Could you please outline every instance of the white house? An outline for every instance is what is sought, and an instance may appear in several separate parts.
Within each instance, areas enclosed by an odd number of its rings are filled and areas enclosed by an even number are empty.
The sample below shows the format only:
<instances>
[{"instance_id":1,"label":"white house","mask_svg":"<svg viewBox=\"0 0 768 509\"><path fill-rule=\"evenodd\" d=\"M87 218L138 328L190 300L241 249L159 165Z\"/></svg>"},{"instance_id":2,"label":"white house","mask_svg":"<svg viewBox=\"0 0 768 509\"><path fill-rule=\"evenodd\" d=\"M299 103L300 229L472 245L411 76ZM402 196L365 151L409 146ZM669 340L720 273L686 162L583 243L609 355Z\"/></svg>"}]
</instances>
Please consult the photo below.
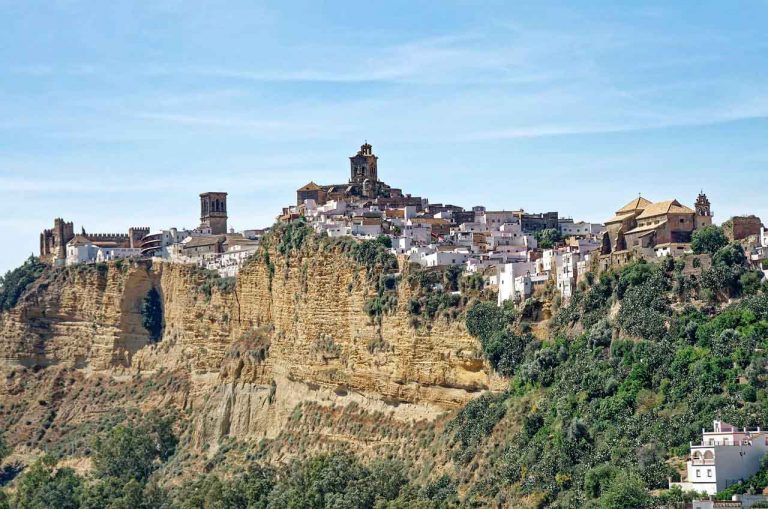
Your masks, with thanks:
<instances>
[{"instance_id":1,"label":"white house","mask_svg":"<svg viewBox=\"0 0 768 509\"><path fill-rule=\"evenodd\" d=\"M702 430L703 439L700 444L690 443L690 458L687 462L687 478L681 482L670 482L670 487L678 486L684 491L695 491L713 495L735 483L747 479L759 471L762 458L768 451L768 434L759 427L754 429L739 429L732 425L716 420L714 420L712 433Z\"/></svg>"},{"instance_id":2,"label":"white house","mask_svg":"<svg viewBox=\"0 0 768 509\"><path fill-rule=\"evenodd\" d=\"M369 223L366 221L360 221L358 220L353 222L350 232L351 232L351 235L356 236L375 237L383 233L381 223Z\"/></svg>"},{"instance_id":3,"label":"white house","mask_svg":"<svg viewBox=\"0 0 768 509\"><path fill-rule=\"evenodd\" d=\"M557 273L556 281L557 287L564 301L568 301L572 296L576 283L578 275L578 263L580 260L580 254L577 252L566 252L562 254L560 263L557 266L556 275Z\"/></svg>"},{"instance_id":4,"label":"white house","mask_svg":"<svg viewBox=\"0 0 768 509\"><path fill-rule=\"evenodd\" d=\"M519 223L519 212L513 211L484 211L484 212L476 214L476 221L484 225L491 230L498 230L502 225L507 224Z\"/></svg>"},{"instance_id":5,"label":"white house","mask_svg":"<svg viewBox=\"0 0 768 509\"><path fill-rule=\"evenodd\" d=\"M66 265L68 266L80 263L89 263L95 261L98 248L97 246L84 236L78 234L67 243L66 250Z\"/></svg>"},{"instance_id":6,"label":"white house","mask_svg":"<svg viewBox=\"0 0 768 509\"><path fill-rule=\"evenodd\" d=\"M537 272L540 273L551 274L562 262L562 257L566 250L558 249L559 250L551 249L545 249L542 253L542 257L537 262Z\"/></svg>"},{"instance_id":7,"label":"white house","mask_svg":"<svg viewBox=\"0 0 768 509\"><path fill-rule=\"evenodd\" d=\"M526 296L515 289L515 278L522 276L536 274L536 262L519 262L517 263L508 263L498 266L497 272L498 276L498 305L502 305L507 300L512 299L513 301L522 299Z\"/></svg>"},{"instance_id":8,"label":"white house","mask_svg":"<svg viewBox=\"0 0 768 509\"><path fill-rule=\"evenodd\" d=\"M723 501L710 499L706 500L692 500L691 509L719 509L723 508L734 509L748 509L754 506L759 502L764 502L768 500L768 497L761 495L733 495L730 501Z\"/></svg>"},{"instance_id":9,"label":"white house","mask_svg":"<svg viewBox=\"0 0 768 509\"><path fill-rule=\"evenodd\" d=\"M690 248L690 244L672 243L666 243L654 246L654 250L656 257L661 258L669 256L675 257L679 257L692 252Z\"/></svg>"},{"instance_id":10,"label":"white house","mask_svg":"<svg viewBox=\"0 0 768 509\"><path fill-rule=\"evenodd\" d=\"M107 247L101 247L97 249L95 261L99 263L104 262L127 258L140 256L142 250L138 248L129 248Z\"/></svg>"},{"instance_id":11,"label":"white house","mask_svg":"<svg viewBox=\"0 0 768 509\"><path fill-rule=\"evenodd\" d=\"M544 286L550 278L545 275L534 275L527 273L522 276L515 277L514 282L514 290L517 298L523 300L531 296L537 287Z\"/></svg>"},{"instance_id":12,"label":"white house","mask_svg":"<svg viewBox=\"0 0 768 509\"><path fill-rule=\"evenodd\" d=\"M561 235L565 237L569 236L582 237L597 235L606 229L603 224L586 222L582 221L577 222L569 221L562 221L558 224Z\"/></svg>"},{"instance_id":13,"label":"white house","mask_svg":"<svg viewBox=\"0 0 768 509\"><path fill-rule=\"evenodd\" d=\"M401 235L404 237L409 237L413 242L426 244L431 242L431 233L432 229L430 225L422 224L413 224L405 223L401 229Z\"/></svg>"},{"instance_id":14,"label":"white house","mask_svg":"<svg viewBox=\"0 0 768 509\"><path fill-rule=\"evenodd\" d=\"M437 250L434 245L428 245L426 246L412 246L407 252L408 257L410 262L416 263L423 266L426 266L426 257L431 254L435 253Z\"/></svg>"},{"instance_id":15,"label":"white house","mask_svg":"<svg viewBox=\"0 0 768 509\"><path fill-rule=\"evenodd\" d=\"M400 236L398 237L392 237L392 249L393 254L405 254L410 250L412 245L412 241L410 237Z\"/></svg>"},{"instance_id":16,"label":"white house","mask_svg":"<svg viewBox=\"0 0 768 509\"><path fill-rule=\"evenodd\" d=\"M455 250L451 251L442 251L438 250L423 257L425 267L432 267L458 265L464 265L470 254L465 251L459 251Z\"/></svg>"}]
</instances>

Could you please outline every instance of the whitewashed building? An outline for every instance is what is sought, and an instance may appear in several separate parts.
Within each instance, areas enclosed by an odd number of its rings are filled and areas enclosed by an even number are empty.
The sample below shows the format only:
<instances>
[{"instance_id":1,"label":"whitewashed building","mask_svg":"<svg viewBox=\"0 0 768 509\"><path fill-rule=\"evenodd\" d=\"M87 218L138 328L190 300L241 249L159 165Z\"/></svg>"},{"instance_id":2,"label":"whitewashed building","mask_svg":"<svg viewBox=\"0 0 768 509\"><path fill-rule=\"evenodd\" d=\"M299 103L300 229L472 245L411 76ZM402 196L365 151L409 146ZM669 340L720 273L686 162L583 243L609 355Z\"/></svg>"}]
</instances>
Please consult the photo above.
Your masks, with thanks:
<instances>
[{"instance_id":1,"label":"whitewashed building","mask_svg":"<svg viewBox=\"0 0 768 509\"><path fill-rule=\"evenodd\" d=\"M117 260L127 258L138 257L141 253L141 249L137 248L100 247L97 251L95 261L99 263Z\"/></svg>"},{"instance_id":2,"label":"whitewashed building","mask_svg":"<svg viewBox=\"0 0 768 509\"><path fill-rule=\"evenodd\" d=\"M730 424L715 419L712 432L702 431L702 443L690 443L690 457L686 465L687 478L681 482L670 482L670 487L678 486L684 491L693 491L713 495L735 483L747 479L759 471L762 459L768 450L768 434L759 427L754 429L740 429Z\"/></svg>"},{"instance_id":3,"label":"whitewashed building","mask_svg":"<svg viewBox=\"0 0 768 509\"><path fill-rule=\"evenodd\" d=\"M580 254L577 252L564 252L560 258L560 262L557 266L556 273L557 274L556 281L557 288L560 293L563 300L566 301L570 300L575 289L578 276L578 263L580 260Z\"/></svg>"},{"instance_id":4,"label":"whitewashed building","mask_svg":"<svg viewBox=\"0 0 768 509\"><path fill-rule=\"evenodd\" d=\"M536 262L520 262L518 263L509 263L498 266L498 304L501 305L508 300L518 301L524 299L525 295L519 291L520 284L516 290L515 279L522 276L531 276L536 275ZM523 281L523 289L525 288Z\"/></svg>"},{"instance_id":5,"label":"whitewashed building","mask_svg":"<svg viewBox=\"0 0 768 509\"><path fill-rule=\"evenodd\" d=\"M438 250L423 257L424 262L422 263L427 267L433 267L457 265L461 265L465 264L470 255L470 252L457 250L445 251Z\"/></svg>"},{"instance_id":6,"label":"whitewashed building","mask_svg":"<svg viewBox=\"0 0 768 509\"><path fill-rule=\"evenodd\" d=\"M564 237L570 236L579 237L583 237L596 236L606 229L603 224L586 222L582 221L576 222L565 220L559 222L558 226L561 234Z\"/></svg>"},{"instance_id":7,"label":"whitewashed building","mask_svg":"<svg viewBox=\"0 0 768 509\"><path fill-rule=\"evenodd\" d=\"M89 263L95 261L98 247L85 237L81 235L76 235L67 243L66 250L66 265L69 266L81 263Z\"/></svg>"}]
</instances>

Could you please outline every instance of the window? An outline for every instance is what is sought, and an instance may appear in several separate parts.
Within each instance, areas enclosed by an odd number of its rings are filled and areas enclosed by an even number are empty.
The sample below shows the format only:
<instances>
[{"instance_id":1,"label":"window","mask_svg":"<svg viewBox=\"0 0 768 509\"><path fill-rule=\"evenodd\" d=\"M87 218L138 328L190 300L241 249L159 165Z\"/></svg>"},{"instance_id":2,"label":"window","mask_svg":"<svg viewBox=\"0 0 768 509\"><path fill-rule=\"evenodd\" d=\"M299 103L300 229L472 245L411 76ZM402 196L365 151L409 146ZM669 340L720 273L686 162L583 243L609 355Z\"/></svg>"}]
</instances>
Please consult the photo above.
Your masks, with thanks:
<instances>
[{"instance_id":1,"label":"window","mask_svg":"<svg viewBox=\"0 0 768 509\"><path fill-rule=\"evenodd\" d=\"M710 478L712 477L712 471L711 469L707 469L707 477Z\"/></svg>"},{"instance_id":2,"label":"window","mask_svg":"<svg viewBox=\"0 0 768 509\"><path fill-rule=\"evenodd\" d=\"M729 445L729 438L727 437L726 436L723 440L723 444L725 445Z\"/></svg>"},{"instance_id":3,"label":"window","mask_svg":"<svg viewBox=\"0 0 768 509\"><path fill-rule=\"evenodd\" d=\"M700 473L700 469L696 469L695 474L697 478L700 478L701 477Z\"/></svg>"}]
</instances>

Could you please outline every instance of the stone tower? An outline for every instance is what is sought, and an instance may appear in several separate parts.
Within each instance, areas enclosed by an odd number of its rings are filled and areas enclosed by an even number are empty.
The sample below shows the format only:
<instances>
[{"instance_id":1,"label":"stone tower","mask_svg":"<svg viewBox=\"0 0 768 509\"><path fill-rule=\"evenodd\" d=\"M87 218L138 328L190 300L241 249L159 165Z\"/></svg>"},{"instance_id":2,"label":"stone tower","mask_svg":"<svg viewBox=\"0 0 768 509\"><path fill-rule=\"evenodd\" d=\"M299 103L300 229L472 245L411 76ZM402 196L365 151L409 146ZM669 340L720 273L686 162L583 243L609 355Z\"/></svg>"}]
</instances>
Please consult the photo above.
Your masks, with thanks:
<instances>
[{"instance_id":1,"label":"stone tower","mask_svg":"<svg viewBox=\"0 0 768 509\"><path fill-rule=\"evenodd\" d=\"M210 229L211 233L215 235L225 234L227 231L227 193L223 192L209 192L200 194L201 206L201 229Z\"/></svg>"},{"instance_id":2,"label":"stone tower","mask_svg":"<svg viewBox=\"0 0 768 509\"><path fill-rule=\"evenodd\" d=\"M695 203L695 211L694 224L696 229L712 224L712 214L709 200L702 190L699 194Z\"/></svg>"},{"instance_id":3,"label":"stone tower","mask_svg":"<svg viewBox=\"0 0 768 509\"><path fill-rule=\"evenodd\" d=\"M365 142L355 156L350 157L350 183L362 184L364 181L369 180L372 182L378 182L377 171L377 161L378 157L373 154L371 145Z\"/></svg>"}]
</instances>

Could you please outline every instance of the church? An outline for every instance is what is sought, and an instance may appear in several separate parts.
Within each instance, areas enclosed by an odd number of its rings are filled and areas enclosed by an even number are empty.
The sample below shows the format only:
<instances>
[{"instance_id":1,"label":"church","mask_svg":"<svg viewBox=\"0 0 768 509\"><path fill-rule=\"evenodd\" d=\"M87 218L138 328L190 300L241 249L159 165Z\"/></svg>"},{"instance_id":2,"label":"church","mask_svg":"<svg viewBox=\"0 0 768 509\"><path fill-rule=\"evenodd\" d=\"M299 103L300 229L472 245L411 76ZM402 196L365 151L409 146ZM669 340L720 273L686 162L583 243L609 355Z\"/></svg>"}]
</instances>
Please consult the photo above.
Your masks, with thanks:
<instances>
[{"instance_id":1,"label":"church","mask_svg":"<svg viewBox=\"0 0 768 509\"><path fill-rule=\"evenodd\" d=\"M382 208L391 207L401 207L409 205L422 206L422 198L403 195L401 189L393 188L386 184L378 178L378 157L373 153L372 146L366 142L355 155L350 157L350 177L348 182L344 184L318 185L312 181L297 190L297 205L302 206L306 200L314 200L316 205L322 205L329 201L344 201L364 205L377 205Z\"/></svg>"},{"instance_id":2,"label":"church","mask_svg":"<svg viewBox=\"0 0 768 509\"><path fill-rule=\"evenodd\" d=\"M605 222L606 230L603 240L602 254L606 254L641 248L657 248L663 246L673 246L677 249L683 249L690 243L693 231L712 224L713 218L709 200L703 192L698 195L693 210L674 199L654 203L642 197L636 198L617 211L614 216Z\"/></svg>"}]
</instances>

